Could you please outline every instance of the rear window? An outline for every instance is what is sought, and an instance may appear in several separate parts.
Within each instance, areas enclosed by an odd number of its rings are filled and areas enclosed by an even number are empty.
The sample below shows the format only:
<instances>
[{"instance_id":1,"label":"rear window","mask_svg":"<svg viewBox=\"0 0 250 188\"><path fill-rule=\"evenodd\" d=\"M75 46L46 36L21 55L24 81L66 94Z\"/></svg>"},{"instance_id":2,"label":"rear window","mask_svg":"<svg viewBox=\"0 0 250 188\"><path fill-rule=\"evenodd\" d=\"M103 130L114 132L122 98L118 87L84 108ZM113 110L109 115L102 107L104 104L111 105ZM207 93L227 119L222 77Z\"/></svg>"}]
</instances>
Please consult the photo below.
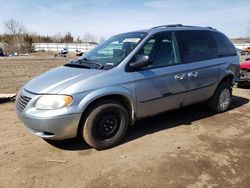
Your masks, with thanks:
<instances>
[{"instance_id":1,"label":"rear window","mask_svg":"<svg viewBox=\"0 0 250 188\"><path fill-rule=\"evenodd\" d=\"M217 57L216 48L216 46L209 32L207 31L193 30L195 31L177 31L176 34L177 39L179 46L180 51L181 53L182 61L187 63L192 62L194 62L206 60L213 59Z\"/></svg>"},{"instance_id":2,"label":"rear window","mask_svg":"<svg viewBox=\"0 0 250 188\"><path fill-rule=\"evenodd\" d=\"M236 55L237 53L236 49L229 39L224 35L221 33L215 32L211 32L214 39L216 43L218 50L218 57L223 57Z\"/></svg>"}]
</instances>

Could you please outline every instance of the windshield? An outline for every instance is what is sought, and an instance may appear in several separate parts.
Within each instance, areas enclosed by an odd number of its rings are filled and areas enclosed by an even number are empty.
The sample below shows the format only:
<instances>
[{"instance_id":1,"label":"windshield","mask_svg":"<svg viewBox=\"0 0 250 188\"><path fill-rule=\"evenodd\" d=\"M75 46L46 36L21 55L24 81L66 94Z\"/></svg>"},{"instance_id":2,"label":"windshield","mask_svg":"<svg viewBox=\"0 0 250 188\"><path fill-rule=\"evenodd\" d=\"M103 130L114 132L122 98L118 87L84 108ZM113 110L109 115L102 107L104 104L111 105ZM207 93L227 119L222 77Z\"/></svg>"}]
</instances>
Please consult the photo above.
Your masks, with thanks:
<instances>
[{"instance_id":1,"label":"windshield","mask_svg":"<svg viewBox=\"0 0 250 188\"><path fill-rule=\"evenodd\" d=\"M126 33L117 35L112 37L106 41L102 43L92 50L76 61L73 63L85 64L81 62L92 63L98 65L99 63L98 67L106 69L112 68L116 66L124 60L139 43L147 34L148 33L142 32L132 32L130 33Z\"/></svg>"}]
</instances>

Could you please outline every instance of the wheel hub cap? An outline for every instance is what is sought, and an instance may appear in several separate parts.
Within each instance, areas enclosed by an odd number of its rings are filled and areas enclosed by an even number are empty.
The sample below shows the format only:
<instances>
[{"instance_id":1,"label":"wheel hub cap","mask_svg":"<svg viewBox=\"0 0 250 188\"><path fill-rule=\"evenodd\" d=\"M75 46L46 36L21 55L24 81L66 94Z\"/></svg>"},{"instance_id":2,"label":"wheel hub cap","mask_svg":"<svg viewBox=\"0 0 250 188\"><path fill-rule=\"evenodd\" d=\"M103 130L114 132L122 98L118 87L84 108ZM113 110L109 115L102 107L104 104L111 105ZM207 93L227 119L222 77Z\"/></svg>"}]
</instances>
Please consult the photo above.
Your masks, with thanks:
<instances>
[{"instance_id":1,"label":"wheel hub cap","mask_svg":"<svg viewBox=\"0 0 250 188\"><path fill-rule=\"evenodd\" d=\"M220 109L224 111L225 110L229 107L231 100L231 95L229 90L228 89L224 89L221 93L219 100L219 105Z\"/></svg>"},{"instance_id":2,"label":"wheel hub cap","mask_svg":"<svg viewBox=\"0 0 250 188\"><path fill-rule=\"evenodd\" d=\"M100 137L104 139L108 139L114 136L118 131L119 130L120 118L119 114L115 112L109 112L101 115L97 124L97 132Z\"/></svg>"}]
</instances>

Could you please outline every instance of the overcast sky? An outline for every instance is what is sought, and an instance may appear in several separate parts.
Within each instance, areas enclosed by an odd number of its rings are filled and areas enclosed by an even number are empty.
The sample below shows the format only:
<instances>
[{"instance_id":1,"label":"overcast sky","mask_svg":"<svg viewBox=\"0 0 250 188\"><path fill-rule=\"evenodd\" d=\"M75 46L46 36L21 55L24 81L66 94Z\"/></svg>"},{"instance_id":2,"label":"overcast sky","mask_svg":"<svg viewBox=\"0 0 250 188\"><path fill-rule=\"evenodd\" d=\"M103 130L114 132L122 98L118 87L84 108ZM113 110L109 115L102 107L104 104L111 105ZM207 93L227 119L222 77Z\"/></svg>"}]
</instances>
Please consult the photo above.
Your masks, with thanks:
<instances>
[{"instance_id":1,"label":"overcast sky","mask_svg":"<svg viewBox=\"0 0 250 188\"><path fill-rule=\"evenodd\" d=\"M39 34L52 35L59 33L64 34L69 31L75 36L83 36L85 32L93 33L98 37L104 36L105 38L118 33L147 28L159 25L167 24L180 23L190 25L211 26L223 32L232 38L237 37L245 37L247 34L247 28L250 28L250 0L70 0L18 0L0 0L0 33L4 32L2 23L9 18L13 18L23 23L30 32L35 32Z\"/></svg>"}]
</instances>

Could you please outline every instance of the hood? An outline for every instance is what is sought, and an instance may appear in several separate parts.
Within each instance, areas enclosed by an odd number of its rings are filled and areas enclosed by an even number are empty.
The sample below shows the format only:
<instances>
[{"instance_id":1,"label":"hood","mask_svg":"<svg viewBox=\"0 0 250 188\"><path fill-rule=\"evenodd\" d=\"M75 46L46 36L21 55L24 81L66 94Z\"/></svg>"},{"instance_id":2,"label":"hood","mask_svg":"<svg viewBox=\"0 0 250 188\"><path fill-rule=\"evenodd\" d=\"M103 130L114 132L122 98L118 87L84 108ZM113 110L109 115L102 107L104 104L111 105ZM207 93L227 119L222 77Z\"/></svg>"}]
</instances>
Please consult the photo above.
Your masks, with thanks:
<instances>
[{"instance_id":1,"label":"hood","mask_svg":"<svg viewBox=\"0 0 250 188\"><path fill-rule=\"evenodd\" d=\"M77 82L95 75L102 73L104 70L91 69L77 68L67 67L63 66L51 70L33 79L27 83L23 88L27 90L34 93L41 94L49 93L50 94L56 94L60 92L60 91Z\"/></svg>"},{"instance_id":2,"label":"hood","mask_svg":"<svg viewBox=\"0 0 250 188\"><path fill-rule=\"evenodd\" d=\"M250 61L244 61L246 62L241 62L240 64L240 68L243 69L250 69Z\"/></svg>"}]
</instances>

